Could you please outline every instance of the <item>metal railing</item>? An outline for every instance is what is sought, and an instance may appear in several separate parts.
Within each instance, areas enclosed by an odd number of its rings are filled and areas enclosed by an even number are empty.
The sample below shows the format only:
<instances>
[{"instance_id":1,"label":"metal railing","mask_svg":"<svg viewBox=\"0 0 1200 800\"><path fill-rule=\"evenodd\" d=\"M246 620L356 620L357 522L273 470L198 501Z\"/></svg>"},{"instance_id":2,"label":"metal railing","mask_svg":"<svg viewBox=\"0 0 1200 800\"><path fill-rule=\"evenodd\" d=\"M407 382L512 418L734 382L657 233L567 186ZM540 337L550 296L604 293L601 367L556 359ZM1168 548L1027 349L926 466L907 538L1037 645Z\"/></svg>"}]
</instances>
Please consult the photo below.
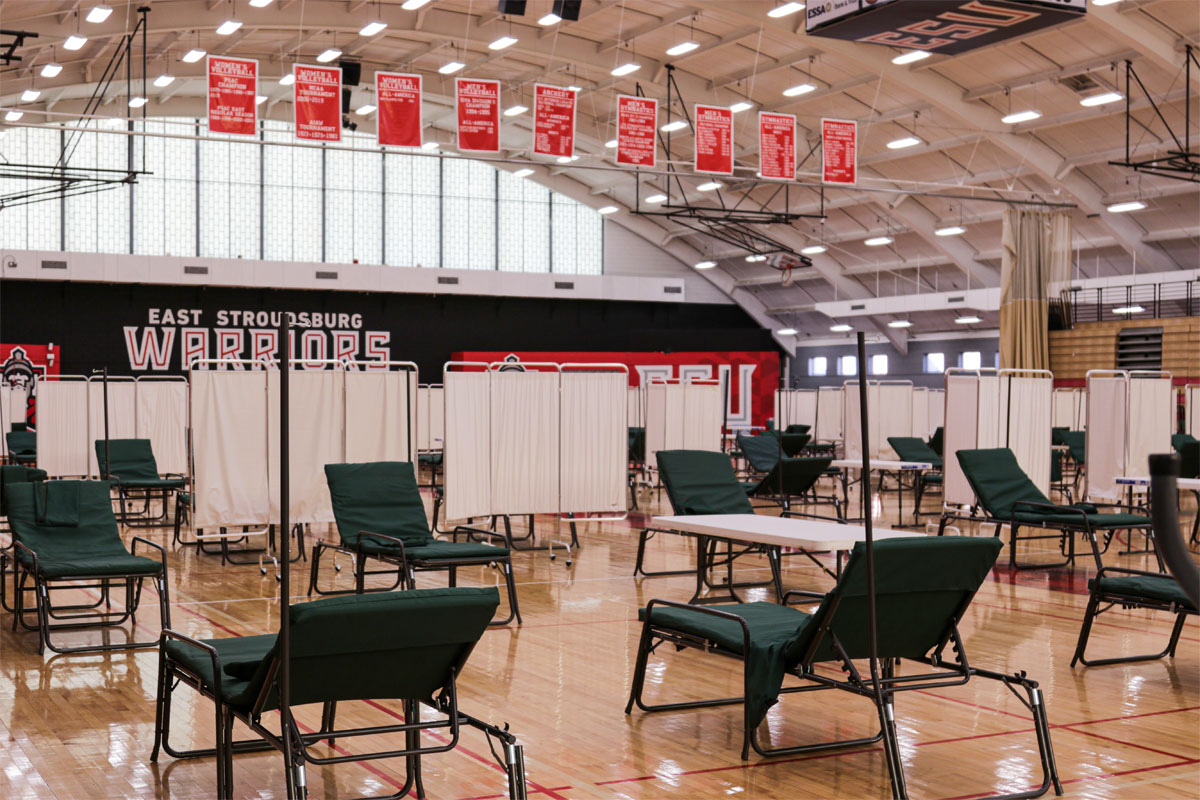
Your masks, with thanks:
<instances>
[{"instance_id":1,"label":"metal railing","mask_svg":"<svg viewBox=\"0 0 1200 800\"><path fill-rule=\"evenodd\" d=\"M1073 287L1062 292L1061 301L1070 326L1083 322L1200 316L1200 280L1194 279L1159 283L1089 288Z\"/></svg>"}]
</instances>

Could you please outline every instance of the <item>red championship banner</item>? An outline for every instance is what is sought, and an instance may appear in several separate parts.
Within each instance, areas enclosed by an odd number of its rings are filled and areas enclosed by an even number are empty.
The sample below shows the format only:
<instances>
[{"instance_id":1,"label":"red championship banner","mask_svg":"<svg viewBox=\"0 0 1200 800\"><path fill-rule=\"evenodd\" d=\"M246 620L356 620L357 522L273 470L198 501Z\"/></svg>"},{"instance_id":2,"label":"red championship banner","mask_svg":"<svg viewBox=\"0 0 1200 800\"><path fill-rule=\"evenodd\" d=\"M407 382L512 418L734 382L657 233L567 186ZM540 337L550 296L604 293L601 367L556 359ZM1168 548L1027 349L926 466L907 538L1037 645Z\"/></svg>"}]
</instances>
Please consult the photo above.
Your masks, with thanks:
<instances>
[{"instance_id":1,"label":"red championship banner","mask_svg":"<svg viewBox=\"0 0 1200 800\"><path fill-rule=\"evenodd\" d=\"M653 168L656 164L656 132L658 104L656 99L628 96L618 96L618 105L617 164Z\"/></svg>"},{"instance_id":2,"label":"red championship banner","mask_svg":"<svg viewBox=\"0 0 1200 800\"><path fill-rule=\"evenodd\" d=\"M404 74L379 71L375 73L377 106L377 141L379 145L410 147L421 147L422 113L421 108L422 80L420 75Z\"/></svg>"},{"instance_id":3,"label":"red championship banner","mask_svg":"<svg viewBox=\"0 0 1200 800\"><path fill-rule=\"evenodd\" d=\"M294 96L295 136L299 139L326 141L341 141L341 68L294 65Z\"/></svg>"},{"instance_id":4,"label":"red championship banner","mask_svg":"<svg viewBox=\"0 0 1200 800\"><path fill-rule=\"evenodd\" d=\"M835 184L857 184L857 134L855 121L828 119L822 119L823 182Z\"/></svg>"},{"instance_id":5,"label":"red championship banner","mask_svg":"<svg viewBox=\"0 0 1200 800\"><path fill-rule=\"evenodd\" d=\"M540 84L534 84L534 154L544 156L569 157L574 155L574 140L576 120L576 91L567 88Z\"/></svg>"},{"instance_id":6,"label":"red championship banner","mask_svg":"<svg viewBox=\"0 0 1200 800\"><path fill-rule=\"evenodd\" d=\"M796 164L796 119L795 115L767 112L759 112L760 158L760 174L761 178L791 180L795 178Z\"/></svg>"},{"instance_id":7,"label":"red championship banner","mask_svg":"<svg viewBox=\"0 0 1200 800\"><path fill-rule=\"evenodd\" d=\"M500 83L496 80L460 78L456 80L456 93L458 148L463 151L497 153L500 149Z\"/></svg>"},{"instance_id":8,"label":"red championship banner","mask_svg":"<svg viewBox=\"0 0 1200 800\"><path fill-rule=\"evenodd\" d=\"M210 55L207 58L207 114L209 131L215 133L245 135L257 135L257 60Z\"/></svg>"},{"instance_id":9,"label":"red championship banner","mask_svg":"<svg viewBox=\"0 0 1200 800\"><path fill-rule=\"evenodd\" d=\"M695 132L695 155L694 168L696 172L727 175L733 175L733 112L728 108L697 104L694 108Z\"/></svg>"}]
</instances>

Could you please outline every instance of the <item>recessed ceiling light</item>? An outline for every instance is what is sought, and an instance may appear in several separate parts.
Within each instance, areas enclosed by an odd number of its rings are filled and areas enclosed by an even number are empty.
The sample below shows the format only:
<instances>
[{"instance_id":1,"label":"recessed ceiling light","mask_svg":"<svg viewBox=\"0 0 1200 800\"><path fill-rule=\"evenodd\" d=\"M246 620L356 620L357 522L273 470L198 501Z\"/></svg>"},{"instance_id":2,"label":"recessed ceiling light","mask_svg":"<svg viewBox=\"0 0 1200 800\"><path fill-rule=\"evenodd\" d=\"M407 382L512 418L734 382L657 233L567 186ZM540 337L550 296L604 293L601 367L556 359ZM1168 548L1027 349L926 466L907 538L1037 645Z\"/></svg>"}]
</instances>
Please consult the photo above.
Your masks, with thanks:
<instances>
[{"instance_id":1,"label":"recessed ceiling light","mask_svg":"<svg viewBox=\"0 0 1200 800\"><path fill-rule=\"evenodd\" d=\"M528 111L528 108L522 105L518 104L505 109L503 113L506 116L514 116L522 114Z\"/></svg>"},{"instance_id":2,"label":"recessed ceiling light","mask_svg":"<svg viewBox=\"0 0 1200 800\"><path fill-rule=\"evenodd\" d=\"M929 57L931 53L921 50L913 50L895 56L892 60L892 64L902 65L922 60Z\"/></svg>"},{"instance_id":3,"label":"recessed ceiling light","mask_svg":"<svg viewBox=\"0 0 1200 800\"><path fill-rule=\"evenodd\" d=\"M853 326L844 323L834 324L828 329L832 332L839 332L837 333L848 332L853 330Z\"/></svg>"},{"instance_id":4,"label":"recessed ceiling light","mask_svg":"<svg viewBox=\"0 0 1200 800\"><path fill-rule=\"evenodd\" d=\"M464 68L465 64L456 61L452 61L445 64L438 69L438 72L442 74L452 74Z\"/></svg>"},{"instance_id":5,"label":"recessed ceiling light","mask_svg":"<svg viewBox=\"0 0 1200 800\"><path fill-rule=\"evenodd\" d=\"M194 63L203 58L206 54L205 50L198 48L194 48L185 53L181 60L186 63Z\"/></svg>"},{"instance_id":6,"label":"recessed ceiling light","mask_svg":"<svg viewBox=\"0 0 1200 800\"><path fill-rule=\"evenodd\" d=\"M401 10L415 10L419 9L430 2L430 0L406 0L401 6Z\"/></svg>"},{"instance_id":7,"label":"recessed ceiling light","mask_svg":"<svg viewBox=\"0 0 1200 800\"><path fill-rule=\"evenodd\" d=\"M1118 307L1113 309L1113 313L1122 315L1140 313L1144 312L1145 310L1143 306L1136 304Z\"/></svg>"},{"instance_id":8,"label":"recessed ceiling light","mask_svg":"<svg viewBox=\"0 0 1200 800\"><path fill-rule=\"evenodd\" d=\"M802 95L813 91L817 88L812 84L804 83L786 89L782 92L784 96L793 97Z\"/></svg>"},{"instance_id":9,"label":"recessed ceiling light","mask_svg":"<svg viewBox=\"0 0 1200 800\"><path fill-rule=\"evenodd\" d=\"M271 4L274 0L249 0L249 6L254 7L260 8L265 7Z\"/></svg>"},{"instance_id":10,"label":"recessed ceiling light","mask_svg":"<svg viewBox=\"0 0 1200 800\"><path fill-rule=\"evenodd\" d=\"M1146 208L1146 204L1139 200L1135 200L1112 204L1107 207L1107 211L1114 213L1123 213L1132 211L1141 210Z\"/></svg>"},{"instance_id":11,"label":"recessed ceiling light","mask_svg":"<svg viewBox=\"0 0 1200 800\"><path fill-rule=\"evenodd\" d=\"M821 245L811 245L800 250L801 255L813 255L826 252L827 248Z\"/></svg>"},{"instance_id":12,"label":"recessed ceiling light","mask_svg":"<svg viewBox=\"0 0 1200 800\"><path fill-rule=\"evenodd\" d=\"M237 31L242 25L241 21L231 19L223 22L216 30L217 35L227 36Z\"/></svg>"},{"instance_id":13,"label":"recessed ceiling light","mask_svg":"<svg viewBox=\"0 0 1200 800\"><path fill-rule=\"evenodd\" d=\"M612 139L605 142L605 147L610 149L617 148L619 143L617 139Z\"/></svg>"},{"instance_id":14,"label":"recessed ceiling light","mask_svg":"<svg viewBox=\"0 0 1200 800\"><path fill-rule=\"evenodd\" d=\"M21 97L22 102L32 102L37 100L41 93L39 90L34 89L27 89L22 92Z\"/></svg>"},{"instance_id":15,"label":"recessed ceiling light","mask_svg":"<svg viewBox=\"0 0 1200 800\"><path fill-rule=\"evenodd\" d=\"M620 77L621 76L627 75L640 69L641 64L633 63L626 63L611 70L611 75Z\"/></svg>"},{"instance_id":16,"label":"recessed ceiling light","mask_svg":"<svg viewBox=\"0 0 1200 800\"><path fill-rule=\"evenodd\" d=\"M1005 124L1016 124L1033 120L1042 117L1041 112L1034 110L1024 110L1026 111L1014 112L1002 117L1001 122Z\"/></svg>"},{"instance_id":17,"label":"recessed ceiling light","mask_svg":"<svg viewBox=\"0 0 1200 800\"><path fill-rule=\"evenodd\" d=\"M367 24L359 30L359 36L368 37L374 36L387 28L387 23L380 21L374 21Z\"/></svg>"},{"instance_id":18,"label":"recessed ceiling light","mask_svg":"<svg viewBox=\"0 0 1200 800\"><path fill-rule=\"evenodd\" d=\"M51 62L45 65L44 65L40 73L42 77L52 78L57 76L62 70L62 65L55 62Z\"/></svg>"},{"instance_id":19,"label":"recessed ceiling light","mask_svg":"<svg viewBox=\"0 0 1200 800\"><path fill-rule=\"evenodd\" d=\"M696 187L698 191L703 192L712 191L720 188L724 185L718 181L709 181Z\"/></svg>"},{"instance_id":20,"label":"recessed ceiling light","mask_svg":"<svg viewBox=\"0 0 1200 800\"><path fill-rule=\"evenodd\" d=\"M24 112L15 110L11 110L6 113L5 118L6 121L13 122L20 120L22 117Z\"/></svg>"},{"instance_id":21,"label":"recessed ceiling light","mask_svg":"<svg viewBox=\"0 0 1200 800\"><path fill-rule=\"evenodd\" d=\"M542 26L551 26L563 20L560 16L554 13L549 13L538 19L538 24Z\"/></svg>"},{"instance_id":22,"label":"recessed ceiling light","mask_svg":"<svg viewBox=\"0 0 1200 800\"><path fill-rule=\"evenodd\" d=\"M893 320L888 323L888 327L893 328L906 328L911 327L913 323L908 320Z\"/></svg>"},{"instance_id":23,"label":"recessed ceiling light","mask_svg":"<svg viewBox=\"0 0 1200 800\"><path fill-rule=\"evenodd\" d=\"M76 34L71 34L63 43L64 48L70 50L78 50L84 46L87 41L87 37Z\"/></svg>"},{"instance_id":24,"label":"recessed ceiling light","mask_svg":"<svg viewBox=\"0 0 1200 800\"><path fill-rule=\"evenodd\" d=\"M368 115L376 110L376 106L370 103L366 103L357 108L355 111L356 115L364 116Z\"/></svg>"},{"instance_id":25,"label":"recessed ceiling light","mask_svg":"<svg viewBox=\"0 0 1200 800\"><path fill-rule=\"evenodd\" d=\"M294 84L295 78L294 73L288 73L280 78L279 84L285 86Z\"/></svg>"},{"instance_id":26,"label":"recessed ceiling light","mask_svg":"<svg viewBox=\"0 0 1200 800\"><path fill-rule=\"evenodd\" d=\"M134 108L139 108L143 106L148 102L147 98L139 96L136 96L129 99L128 106Z\"/></svg>"},{"instance_id":27,"label":"recessed ceiling light","mask_svg":"<svg viewBox=\"0 0 1200 800\"><path fill-rule=\"evenodd\" d=\"M676 56L685 54L699 48L699 43L692 41L686 41L673 46L669 48L665 51L667 55Z\"/></svg>"},{"instance_id":28,"label":"recessed ceiling light","mask_svg":"<svg viewBox=\"0 0 1200 800\"><path fill-rule=\"evenodd\" d=\"M645 202L649 204L659 204L664 202L668 199L667 195L663 194L655 194L645 198Z\"/></svg>"},{"instance_id":29,"label":"recessed ceiling light","mask_svg":"<svg viewBox=\"0 0 1200 800\"><path fill-rule=\"evenodd\" d=\"M262 95L256 95L256 105L260 105L268 100L268 96Z\"/></svg>"},{"instance_id":30,"label":"recessed ceiling light","mask_svg":"<svg viewBox=\"0 0 1200 800\"><path fill-rule=\"evenodd\" d=\"M608 215L619 211L619 207L613 205L609 205L597 209L598 213L602 215Z\"/></svg>"},{"instance_id":31,"label":"recessed ceiling light","mask_svg":"<svg viewBox=\"0 0 1200 800\"><path fill-rule=\"evenodd\" d=\"M86 17L86 21L92 23L102 23L112 14L113 8L105 4L101 4L93 7L88 13Z\"/></svg>"},{"instance_id":32,"label":"recessed ceiling light","mask_svg":"<svg viewBox=\"0 0 1200 800\"><path fill-rule=\"evenodd\" d=\"M522 168L517 170L512 173L513 176L519 178L523 178L534 173L534 170L530 168Z\"/></svg>"},{"instance_id":33,"label":"recessed ceiling light","mask_svg":"<svg viewBox=\"0 0 1200 800\"><path fill-rule=\"evenodd\" d=\"M694 265L694 268L698 270L704 270L713 268L717 266L716 262L709 260L705 260L699 262Z\"/></svg>"},{"instance_id":34,"label":"recessed ceiling light","mask_svg":"<svg viewBox=\"0 0 1200 800\"><path fill-rule=\"evenodd\" d=\"M920 144L921 140L916 137L909 136L894 140L887 143L887 148L893 150L906 148Z\"/></svg>"},{"instance_id":35,"label":"recessed ceiling light","mask_svg":"<svg viewBox=\"0 0 1200 800\"><path fill-rule=\"evenodd\" d=\"M749 102L741 101L730 106L729 110L734 113L738 113L753 108L753 104Z\"/></svg>"},{"instance_id":36,"label":"recessed ceiling light","mask_svg":"<svg viewBox=\"0 0 1200 800\"><path fill-rule=\"evenodd\" d=\"M323 63L327 63L336 59L342 55L342 50L335 48L328 48L315 57L317 61Z\"/></svg>"},{"instance_id":37,"label":"recessed ceiling light","mask_svg":"<svg viewBox=\"0 0 1200 800\"><path fill-rule=\"evenodd\" d=\"M966 228L959 225L954 225L935 229L935 235L938 236L943 237L960 235L966 232Z\"/></svg>"},{"instance_id":38,"label":"recessed ceiling light","mask_svg":"<svg viewBox=\"0 0 1200 800\"><path fill-rule=\"evenodd\" d=\"M495 51L502 50L509 47L514 44L517 43L518 39L514 37L505 35L500 37L489 44L488 48Z\"/></svg>"},{"instance_id":39,"label":"recessed ceiling light","mask_svg":"<svg viewBox=\"0 0 1200 800\"><path fill-rule=\"evenodd\" d=\"M175 79L175 77L165 73L160 75L153 81L153 85L160 88L170 85Z\"/></svg>"},{"instance_id":40,"label":"recessed ceiling light","mask_svg":"<svg viewBox=\"0 0 1200 800\"><path fill-rule=\"evenodd\" d=\"M776 334L787 336L792 336L796 335L797 331L796 329L788 327L788 328L779 329Z\"/></svg>"},{"instance_id":41,"label":"recessed ceiling light","mask_svg":"<svg viewBox=\"0 0 1200 800\"><path fill-rule=\"evenodd\" d=\"M956 324L976 324L982 321L980 317L973 315L965 315L955 319Z\"/></svg>"},{"instance_id":42,"label":"recessed ceiling light","mask_svg":"<svg viewBox=\"0 0 1200 800\"><path fill-rule=\"evenodd\" d=\"M675 120L661 126L660 130L663 132L672 132L687 127L687 122L683 120Z\"/></svg>"},{"instance_id":43,"label":"recessed ceiling light","mask_svg":"<svg viewBox=\"0 0 1200 800\"><path fill-rule=\"evenodd\" d=\"M805 8L805 3L801 2L787 2L768 11L767 16L774 18L778 18L787 16L797 12Z\"/></svg>"},{"instance_id":44,"label":"recessed ceiling light","mask_svg":"<svg viewBox=\"0 0 1200 800\"><path fill-rule=\"evenodd\" d=\"M1084 98L1080 100L1080 106L1090 107L1102 105L1118 101L1124 99L1123 94L1116 92L1108 92Z\"/></svg>"},{"instance_id":45,"label":"recessed ceiling light","mask_svg":"<svg viewBox=\"0 0 1200 800\"><path fill-rule=\"evenodd\" d=\"M864 242L865 245L873 247L890 244L894 241L892 237L888 236L879 236L866 239Z\"/></svg>"},{"instance_id":46,"label":"recessed ceiling light","mask_svg":"<svg viewBox=\"0 0 1200 800\"><path fill-rule=\"evenodd\" d=\"M440 146L438 142L430 141L422 144L420 149L424 151L434 151L438 150Z\"/></svg>"}]
</instances>

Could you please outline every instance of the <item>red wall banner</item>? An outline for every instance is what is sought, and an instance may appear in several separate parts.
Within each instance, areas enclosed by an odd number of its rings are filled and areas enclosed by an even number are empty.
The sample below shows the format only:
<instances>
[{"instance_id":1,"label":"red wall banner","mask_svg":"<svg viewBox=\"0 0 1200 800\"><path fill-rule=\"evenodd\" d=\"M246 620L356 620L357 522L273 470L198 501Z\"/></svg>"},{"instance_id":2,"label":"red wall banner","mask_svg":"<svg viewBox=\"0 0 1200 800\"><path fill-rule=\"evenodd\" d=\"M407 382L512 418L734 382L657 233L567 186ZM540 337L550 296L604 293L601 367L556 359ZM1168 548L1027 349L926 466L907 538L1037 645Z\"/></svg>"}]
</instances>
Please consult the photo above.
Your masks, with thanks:
<instances>
[{"instance_id":1,"label":"red wall banner","mask_svg":"<svg viewBox=\"0 0 1200 800\"><path fill-rule=\"evenodd\" d=\"M458 149L466 151L497 153L500 149L500 85L498 80L459 78L456 82L456 93Z\"/></svg>"},{"instance_id":2,"label":"red wall banner","mask_svg":"<svg viewBox=\"0 0 1200 800\"><path fill-rule=\"evenodd\" d=\"M654 168L656 164L656 143L657 99L627 96L618 96L617 164Z\"/></svg>"},{"instance_id":3,"label":"red wall banner","mask_svg":"<svg viewBox=\"0 0 1200 800\"><path fill-rule=\"evenodd\" d=\"M791 180L795 178L796 166L796 119L795 115L767 112L759 112L760 158L760 174L762 178Z\"/></svg>"},{"instance_id":4,"label":"red wall banner","mask_svg":"<svg viewBox=\"0 0 1200 800\"><path fill-rule=\"evenodd\" d=\"M207 56L207 118L210 132L253 136L257 134L257 60L211 55Z\"/></svg>"},{"instance_id":5,"label":"red wall banner","mask_svg":"<svg viewBox=\"0 0 1200 800\"><path fill-rule=\"evenodd\" d=\"M695 132L695 158L694 167L697 172L729 175L733 175L733 112L728 108L697 104L694 108Z\"/></svg>"},{"instance_id":6,"label":"red wall banner","mask_svg":"<svg viewBox=\"0 0 1200 800\"><path fill-rule=\"evenodd\" d=\"M857 179L857 139L856 122L851 120L822 119L823 183L855 184Z\"/></svg>"},{"instance_id":7,"label":"red wall banner","mask_svg":"<svg viewBox=\"0 0 1200 800\"><path fill-rule=\"evenodd\" d=\"M538 155L561 157L569 157L574 155L574 142L576 119L576 102L577 92L568 88L539 84L534 85L534 153Z\"/></svg>"},{"instance_id":8,"label":"red wall banner","mask_svg":"<svg viewBox=\"0 0 1200 800\"><path fill-rule=\"evenodd\" d=\"M382 146L420 147L422 130L422 111L421 106L422 80L420 75L415 75L378 71L375 75L376 82L377 124L377 143Z\"/></svg>"},{"instance_id":9,"label":"red wall banner","mask_svg":"<svg viewBox=\"0 0 1200 800\"><path fill-rule=\"evenodd\" d=\"M325 141L341 141L341 68L294 65L295 80L293 85L294 95L295 133L297 139Z\"/></svg>"},{"instance_id":10,"label":"red wall banner","mask_svg":"<svg viewBox=\"0 0 1200 800\"><path fill-rule=\"evenodd\" d=\"M774 393L779 384L780 358L778 353L767 351L712 351L667 353L653 352L545 352L523 351L468 351L454 354L454 360L484 362L621 363L629 366L630 386L640 386L651 378L718 379L731 372L729 406L727 410L728 425L736 427L763 425L773 415Z\"/></svg>"}]
</instances>

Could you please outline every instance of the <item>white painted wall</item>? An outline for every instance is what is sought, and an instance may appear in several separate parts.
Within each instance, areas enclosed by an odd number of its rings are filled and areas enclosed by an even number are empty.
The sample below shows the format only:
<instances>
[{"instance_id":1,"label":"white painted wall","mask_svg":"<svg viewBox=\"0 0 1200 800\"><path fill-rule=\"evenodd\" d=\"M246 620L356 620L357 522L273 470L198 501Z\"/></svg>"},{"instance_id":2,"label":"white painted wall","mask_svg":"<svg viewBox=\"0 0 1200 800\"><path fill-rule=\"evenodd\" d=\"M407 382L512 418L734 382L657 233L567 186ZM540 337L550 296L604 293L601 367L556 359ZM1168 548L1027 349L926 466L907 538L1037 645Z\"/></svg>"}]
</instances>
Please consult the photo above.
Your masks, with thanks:
<instances>
[{"instance_id":1,"label":"white painted wall","mask_svg":"<svg viewBox=\"0 0 1200 800\"><path fill-rule=\"evenodd\" d=\"M603 267L605 276L631 276L655 278L681 279L684 284L686 301L696 303L717 303L728 304L733 302L728 296L691 267L634 232L611 220L605 220L604 261Z\"/></svg>"}]
</instances>

